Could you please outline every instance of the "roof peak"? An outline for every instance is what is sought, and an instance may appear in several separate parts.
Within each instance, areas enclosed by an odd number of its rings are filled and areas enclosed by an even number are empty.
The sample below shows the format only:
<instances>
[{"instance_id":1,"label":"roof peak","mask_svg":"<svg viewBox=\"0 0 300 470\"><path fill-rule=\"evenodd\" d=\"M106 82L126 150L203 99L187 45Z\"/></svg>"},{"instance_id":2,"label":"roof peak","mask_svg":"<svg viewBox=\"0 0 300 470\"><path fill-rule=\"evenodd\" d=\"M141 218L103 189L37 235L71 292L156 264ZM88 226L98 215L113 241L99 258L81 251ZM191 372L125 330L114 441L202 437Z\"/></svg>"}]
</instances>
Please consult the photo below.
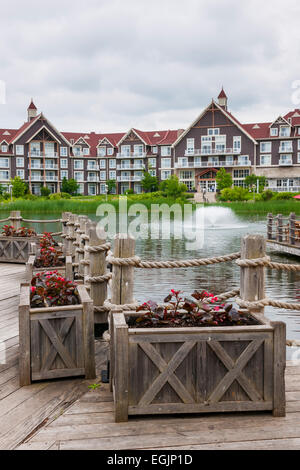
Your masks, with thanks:
<instances>
[{"instance_id":1,"label":"roof peak","mask_svg":"<svg viewBox=\"0 0 300 470\"><path fill-rule=\"evenodd\" d=\"M31 101L27 109L33 109L37 110L37 108L33 102L33 98L31 98Z\"/></svg>"},{"instance_id":2,"label":"roof peak","mask_svg":"<svg viewBox=\"0 0 300 470\"><path fill-rule=\"evenodd\" d=\"M223 85L220 93L218 96L218 100L220 98L227 98L227 96L224 90Z\"/></svg>"}]
</instances>

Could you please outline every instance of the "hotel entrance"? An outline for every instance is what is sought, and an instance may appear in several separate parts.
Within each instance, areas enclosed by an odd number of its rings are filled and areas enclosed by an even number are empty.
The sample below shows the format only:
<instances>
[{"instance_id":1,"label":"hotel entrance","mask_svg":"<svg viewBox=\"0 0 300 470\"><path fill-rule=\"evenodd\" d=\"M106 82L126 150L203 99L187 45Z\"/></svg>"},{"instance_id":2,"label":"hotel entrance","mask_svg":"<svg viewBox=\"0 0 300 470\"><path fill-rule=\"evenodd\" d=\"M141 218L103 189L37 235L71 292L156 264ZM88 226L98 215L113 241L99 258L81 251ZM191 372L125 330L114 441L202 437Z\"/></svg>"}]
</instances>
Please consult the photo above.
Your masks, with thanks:
<instances>
[{"instance_id":1,"label":"hotel entrance","mask_svg":"<svg viewBox=\"0 0 300 470\"><path fill-rule=\"evenodd\" d=\"M196 176L196 186L198 191L202 191L204 190L208 192L216 192L216 188L217 186L215 177L216 177L217 170L213 168L212 169L208 169L204 170L198 174Z\"/></svg>"}]
</instances>

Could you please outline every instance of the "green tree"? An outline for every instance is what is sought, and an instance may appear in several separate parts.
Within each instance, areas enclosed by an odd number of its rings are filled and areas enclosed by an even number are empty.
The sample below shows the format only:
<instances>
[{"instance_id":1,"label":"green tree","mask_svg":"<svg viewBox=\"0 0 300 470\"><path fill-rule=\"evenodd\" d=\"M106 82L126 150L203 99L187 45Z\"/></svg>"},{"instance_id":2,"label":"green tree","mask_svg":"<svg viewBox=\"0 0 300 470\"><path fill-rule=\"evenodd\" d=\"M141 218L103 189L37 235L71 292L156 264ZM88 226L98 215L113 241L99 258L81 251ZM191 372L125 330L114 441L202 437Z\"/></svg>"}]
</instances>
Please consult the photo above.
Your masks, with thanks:
<instances>
[{"instance_id":1,"label":"green tree","mask_svg":"<svg viewBox=\"0 0 300 470\"><path fill-rule=\"evenodd\" d=\"M26 185L24 181L19 177L16 176L14 179L11 179L12 191L12 196L18 198L22 197L25 195L26 191Z\"/></svg>"},{"instance_id":2,"label":"green tree","mask_svg":"<svg viewBox=\"0 0 300 470\"><path fill-rule=\"evenodd\" d=\"M232 186L233 182L231 174L226 171L225 168L220 168L216 174L216 177L217 187L220 191L226 188L230 188Z\"/></svg>"},{"instance_id":3,"label":"green tree","mask_svg":"<svg viewBox=\"0 0 300 470\"><path fill-rule=\"evenodd\" d=\"M261 192L263 191L266 184L266 177L264 176L258 176L254 174L250 174L252 175L248 175L245 179L245 183L246 187L251 188L254 184L256 188L257 186L257 179L259 182L259 192Z\"/></svg>"},{"instance_id":4,"label":"green tree","mask_svg":"<svg viewBox=\"0 0 300 470\"><path fill-rule=\"evenodd\" d=\"M183 197L185 192L187 191L187 187L184 183L180 183L178 178L176 175L172 175L169 179L163 181L160 185L160 189L167 197L178 198Z\"/></svg>"},{"instance_id":5,"label":"green tree","mask_svg":"<svg viewBox=\"0 0 300 470\"><path fill-rule=\"evenodd\" d=\"M64 176L61 187L61 192L67 193L71 195L76 195L79 188L79 185L76 180L71 178L72 179L67 180Z\"/></svg>"},{"instance_id":6,"label":"green tree","mask_svg":"<svg viewBox=\"0 0 300 470\"><path fill-rule=\"evenodd\" d=\"M151 176L149 172L145 171L143 171L143 177L141 181L141 184L145 192L153 192L157 191L159 186L157 178L155 176Z\"/></svg>"},{"instance_id":7,"label":"green tree","mask_svg":"<svg viewBox=\"0 0 300 470\"><path fill-rule=\"evenodd\" d=\"M47 186L42 186L41 191L41 196L46 197L48 197L50 195L51 191Z\"/></svg>"},{"instance_id":8,"label":"green tree","mask_svg":"<svg viewBox=\"0 0 300 470\"><path fill-rule=\"evenodd\" d=\"M112 194L116 188L116 181L113 179L109 179L107 182L108 190L108 194Z\"/></svg>"},{"instance_id":9,"label":"green tree","mask_svg":"<svg viewBox=\"0 0 300 470\"><path fill-rule=\"evenodd\" d=\"M1 183L0 185L0 196L3 196L6 191L6 189Z\"/></svg>"}]
</instances>

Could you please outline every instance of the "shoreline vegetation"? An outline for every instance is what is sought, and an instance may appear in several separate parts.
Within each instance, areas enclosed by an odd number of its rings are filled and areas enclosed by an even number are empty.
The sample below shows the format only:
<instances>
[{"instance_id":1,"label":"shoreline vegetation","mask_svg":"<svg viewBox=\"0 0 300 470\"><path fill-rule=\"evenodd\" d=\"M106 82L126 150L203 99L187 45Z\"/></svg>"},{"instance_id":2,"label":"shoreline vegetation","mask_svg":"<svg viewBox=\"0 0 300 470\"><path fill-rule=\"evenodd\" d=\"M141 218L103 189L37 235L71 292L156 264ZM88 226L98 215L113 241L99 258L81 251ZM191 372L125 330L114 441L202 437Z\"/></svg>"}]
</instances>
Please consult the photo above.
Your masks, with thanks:
<instances>
[{"instance_id":1,"label":"shoreline vegetation","mask_svg":"<svg viewBox=\"0 0 300 470\"><path fill-rule=\"evenodd\" d=\"M20 198L16 199L13 202L7 201L0 203L0 214L7 213L13 210L20 210L21 212L42 213L48 214L68 211L79 214L82 213L96 213L98 205L108 203L113 205L117 210L119 205L119 196L108 196L107 202L105 196L79 196L68 199L56 199L52 200L44 197L40 197L33 200ZM270 212L274 214L280 213L287 216L290 212L294 212L300 216L300 201L291 199L283 200L279 200L259 201L244 201L220 202L205 204L206 207L222 207L226 207L231 208L236 214L247 215L265 215ZM137 195L127 195L127 202L128 207L136 203L142 204L150 210L151 204L167 204L169 207L178 202L181 205L190 203L195 210L197 206L193 199L193 194L189 194L187 198L173 198L151 193L145 193Z\"/></svg>"}]
</instances>

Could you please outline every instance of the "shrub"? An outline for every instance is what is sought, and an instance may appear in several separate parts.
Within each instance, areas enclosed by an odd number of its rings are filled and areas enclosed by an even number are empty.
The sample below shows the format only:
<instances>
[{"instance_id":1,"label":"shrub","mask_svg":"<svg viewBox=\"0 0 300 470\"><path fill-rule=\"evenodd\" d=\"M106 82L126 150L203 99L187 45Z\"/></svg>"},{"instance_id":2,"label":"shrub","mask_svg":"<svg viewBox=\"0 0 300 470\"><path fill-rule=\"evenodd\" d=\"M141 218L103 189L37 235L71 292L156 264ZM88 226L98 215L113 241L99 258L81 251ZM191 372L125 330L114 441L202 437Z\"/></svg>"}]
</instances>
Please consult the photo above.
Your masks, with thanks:
<instances>
[{"instance_id":1,"label":"shrub","mask_svg":"<svg viewBox=\"0 0 300 470\"><path fill-rule=\"evenodd\" d=\"M35 276L34 276L31 282L30 303L31 308L47 307L69 305L79 304L80 301L76 284L60 276L56 270L51 272L39 273Z\"/></svg>"},{"instance_id":2,"label":"shrub","mask_svg":"<svg viewBox=\"0 0 300 470\"><path fill-rule=\"evenodd\" d=\"M184 196L187 190L187 186L183 183L180 183L178 178L176 175L172 175L169 179L163 181L160 185L160 189L167 197L178 198L184 198Z\"/></svg>"},{"instance_id":3,"label":"shrub","mask_svg":"<svg viewBox=\"0 0 300 470\"><path fill-rule=\"evenodd\" d=\"M51 194L51 190L46 186L42 186L41 191L41 196L46 197L47 197Z\"/></svg>"},{"instance_id":4,"label":"shrub","mask_svg":"<svg viewBox=\"0 0 300 470\"><path fill-rule=\"evenodd\" d=\"M274 196L276 194L269 189L266 190L261 193L261 196L262 200L266 201L271 200Z\"/></svg>"},{"instance_id":5,"label":"shrub","mask_svg":"<svg viewBox=\"0 0 300 470\"><path fill-rule=\"evenodd\" d=\"M277 192L273 198L275 200L287 200L292 199L295 194L296 193L286 192Z\"/></svg>"},{"instance_id":6,"label":"shrub","mask_svg":"<svg viewBox=\"0 0 300 470\"><path fill-rule=\"evenodd\" d=\"M59 245L55 241L50 232L44 232L43 236L40 241L40 254L36 258L34 263L35 267L39 268L43 267L47 268L49 267L62 266L65 262L60 258L63 253L54 247Z\"/></svg>"},{"instance_id":7,"label":"shrub","mask_svg":"<svg viewBox=\"0 0 300 470\"><path fill-rule=\"evenodd\" d=\"M3 228L2 234L6 236L23 237L32 237L37 235L35 231L34 230L30 228L22 227L18 229L15 229L15 227L7 225L4 225Z\"/></svg>"},{"instance_id":8,"label":"shrub","mask_svg":"<svg viewBox=\"0 0 300 470\"><path fill-rule=\"evenodd\" d=\"M21 178L16 176L14 179L11 179L12 191L12 196L17 198L22 197L25 195L27 187L25 183Z\"/></svg>"},{"instance_id":9,"label":"shrub","mask_svg":"<svg viewBox=\"0 0 300 470\"><path fill-rule=\"evenodd\" d=\"M129 189L125 191L126 196L127 194L130 195L134 194L134 190L133 189Z\"/></svg>"},{"instance_id":10,"label":"shrub","mask_svg":"<svg viewBox=\"0 0 300 470\"><path fill-rule=\"evenodd\" d=\"M249 200L253 198L253 195L245 188L236 186L232 188L227 188L223 189L220 193L219 198L222 201L244 201Z\"/></svg>"}]
</instances>

